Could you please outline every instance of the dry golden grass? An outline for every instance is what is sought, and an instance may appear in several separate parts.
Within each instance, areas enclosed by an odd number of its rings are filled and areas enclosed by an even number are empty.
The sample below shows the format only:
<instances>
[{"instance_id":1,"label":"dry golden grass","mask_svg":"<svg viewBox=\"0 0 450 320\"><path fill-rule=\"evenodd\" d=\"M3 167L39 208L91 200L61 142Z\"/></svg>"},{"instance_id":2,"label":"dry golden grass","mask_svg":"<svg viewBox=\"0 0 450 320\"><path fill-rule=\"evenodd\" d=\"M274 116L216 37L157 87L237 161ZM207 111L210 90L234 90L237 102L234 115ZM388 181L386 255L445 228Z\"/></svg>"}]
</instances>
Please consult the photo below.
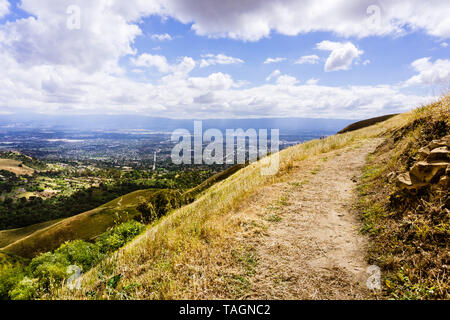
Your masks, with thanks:
<instances>
[{"instance_id":1,"label":"dry golden grass","mask_svg":"<svg viewBox=\"0 0 450 320\"><path fill-rule=\"evenodd\" d=\"M22 228L17 229L7 230L0 231L0 249L23 238L32 234L37 231L41 230L50 226L62 220L63 219L58 219L37 224Z\"/></svg>"},{"instance_id":2,"label":"dry golden grass","mask_svg":"<svg viewBox=\"0 0 450 320\"><path fill-rule=\"evenodd\" d=\"M370 158L366 166L362 181L359 186L360 196L358 206L363 218L363 231L371 236L368 254L371 263L378 265L383 271L383 294L395 299L450 299L450 284L447 267L449 260L450 215L448 210L449 194L445 187L438 184L432 184L413 195L398 189L393 180L387 184L389 174L407 172L418 159L417 151L431 142L449 134L450 122L450 95L440 101L418 109L413 112L407 125L390 133L384 142Z\"/></svg>"},{"instance_id":3,"label":"dry golden grass","mask_svg":"<svg viewBox=\"0 0 450 320\"><path fill-rule=\"evenodd\" d=\"M256 162L241 170L226 180L214 185L192 204L175 211L148 228L146 232L84 276L82 289L76 292L71 292L64 288L46 297L52 299L211 299L240 297L239 292L246 285L245 280L234 276L251 265L251 259L242 258L250 256L244 244L233 236L239 231L248 228L247 218L234 214L236 210L265 186L288 180L290 170L311 157L349 146L357 146L368 138L380 136L409 122L415 113L411 112L390 119L385 122L353 132L332 136L324 140L315 140L290 148L279 153L280 161L280 172L275 176L261 176L261 170L264 166L264 161ZM120 274L122 278L117 288L110 288L107 284L109 278ZM225 269L230 270L229 274L220 273Z\"/></svg>"},{"instance_id":4,"label":"dry golden grass","mask_svg":"<svg viewBox=\"0 0 450 320\"><path fill-rule=\"evenodd\" d=\"M0 170L4 170L9 171L17 175L31 175L34 173L34 169L32 169L24 165L20 166L18 165L21 165L21 162L15 160L9 159L0 159Z\"/></svg>"}]
</instances>

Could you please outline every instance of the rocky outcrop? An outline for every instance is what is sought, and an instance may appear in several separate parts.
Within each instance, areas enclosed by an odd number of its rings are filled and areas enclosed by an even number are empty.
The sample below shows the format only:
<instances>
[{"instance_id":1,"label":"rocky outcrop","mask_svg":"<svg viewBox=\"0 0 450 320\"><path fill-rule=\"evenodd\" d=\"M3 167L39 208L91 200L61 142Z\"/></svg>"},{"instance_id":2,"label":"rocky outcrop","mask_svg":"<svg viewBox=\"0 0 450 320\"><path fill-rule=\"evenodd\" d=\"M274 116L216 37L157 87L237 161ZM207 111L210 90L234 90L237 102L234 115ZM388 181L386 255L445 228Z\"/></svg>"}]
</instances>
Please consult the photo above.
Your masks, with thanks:
<instances>
[{"instance_id":1,"label":"rocky outcrop","mask_svg":"<svg viewBox=\"0 0 450 320\"><path fill-rule=\"evenodd\" d=\"M409 172L403 173L396 177L396 183L399 188L414 194L418 192L422 188L434 184L438 184L445 188L450 188L450 163L449 159L450 139L450 134L439 140L434 140L427 146L418 150L418 160L411 168ZM392 175L391 175L389 179L392 179Z\"/></svg>"}]
</instances>

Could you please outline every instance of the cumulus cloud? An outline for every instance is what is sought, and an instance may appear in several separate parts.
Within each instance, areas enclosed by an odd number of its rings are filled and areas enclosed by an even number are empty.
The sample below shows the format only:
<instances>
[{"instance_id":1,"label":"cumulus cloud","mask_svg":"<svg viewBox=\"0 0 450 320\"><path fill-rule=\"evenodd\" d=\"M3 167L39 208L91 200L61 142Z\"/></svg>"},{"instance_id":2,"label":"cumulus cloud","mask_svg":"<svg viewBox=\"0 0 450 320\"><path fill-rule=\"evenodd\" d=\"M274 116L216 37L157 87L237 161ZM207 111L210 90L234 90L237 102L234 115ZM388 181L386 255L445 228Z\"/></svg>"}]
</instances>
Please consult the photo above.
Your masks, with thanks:
<instances>
[{"instance_id":1,"label":"cumulus cloud","mask_svg":"<svg viewBox=\"0 0 450 320\"><path fill-rule=\"evenodd\" d=\"M191 88L206 90L227 90L234 86L237 86L230 75L221 73L214 73L206 77L192 77L187 80Z\"/></svg>"},{"instance_id":2,"label":"cumulus cloud","mask_svg":"<svg viewBox=\"0 0 450 320\"><path fill-rule=\"evenodd\" d=\"M360 57L364 52L364 51L358 49L355 45L350 42L341 43L339 42L334 42L326 40L321 42L317 44L317 49L328 51L332 51L326 62L325 67L325 71L328 72L342 70L349 70L354 60Z\"/></svg>"},{"instance_id":3,"label":"cumulus cloud","mask_svg":"<svg viewBox=\"0 0 450 320\"><path fill-rule=\"evenodd\" d=\"M212 0L207 1L199 0L159 0L164 6L164 13L175 18L184 23L192 23L192 29L199 35L217 37L226 37L251 41L256 41L275 32L286 35L296 35L303 33L321 31L332 32L345 37L356 37L361 38L376 35L400 35L415 30L422 30L427 34L442 38L450 37L450 4L448 0L436 0L432 2L420 0L399 1L385 0L374 1L370 0L355 1L341 0L329 0L321 1L307 0L303 1L291 0L251 0L238 2L234 1Z\"/></svg>"},{"instance_id":4,"label":"cumulus cloud","mask_svg":"<svg viewBox=\"0 0 450 320\"><path fill-rule=\"evenodd\" d=\"M296 61L295 64L317 64L319 61L319 57L316 55L306 55L308 56L303 56Z\"/></svg>"},{"instance_id":5,"label":"cumulus cloud","mask_svg":"<svg viewBox=\"0 0 450 320\"><path fill-rule=\"evenodd\" d=\"M340 35L361 37L376 34L399 34L404 29L421 29L430 34L444 37L450 25L447 15L448 1L437 1L432 10L418 2L404 8L400 2L377 1L384 5L383 14L389 22L380 29L371 30L359 22L365 20L368 2L335 1L329 6L313 1L282 0L278 1L258 0L241 1L159 0L152 1L142 0L77 0L81 13L81 28L73 31L67 28L67 8L74 0L23 0L21 7L30 16L0 25L0 113L25 112L80 114L98 113L153 115L181 118L204 117L318 117L359 118L388 113L400 112L429 101L429 97L401 93L401 88L393 86L320 86L313 78L303 85L294 77L275 72L267 80L277 79L276 82L244 87L243 82L227 74L218 72L201 77L190 77L191 71L197 66L222 65L245 62L240 59L223 55L204 55L199 62L190 57L183 57L171 62L164 56L137 52L132 43L142 34L139 23L143 17L154 15L171 16L185 23L191 23L196 34L208 36L220 36L246 40L257 40L274 32L289 35L313 31L332 31ZM133 73L154 67L162 76L155 84L128 79L118 63L125 57L131 60ZM331 50L329 69L343 68L357 58L340 55L339 47ZM424 76L423 63L416 65L421 81L433 81ZM449 68L438 61L428 63L434 67ZM360 55L359 50L348 49L355 55Z\"/></svg>"},{"instance_id":6,"label":"cumulus cloud","mask_svg":"<svg viewBox=\"0 0 450 320\"><path fill-rule=\"evenodd\" d=\"M171 68L167 61L166 57L159 55L154 55L143 53L145 54L142 54L136 58L132 58L131 61L135 66L140 67L155 67L158 71L162 73L166 73L170 71L172 69Z\"/></svg>"},{"instance_id":7,"label":"cumulus cloud","mask_svg":"<svg viewBox=\"0 0 450 320\"><path fill-rule=\"evenodd\" d=\"M266 81L271 81L273 79L278 78L281 74L280 70L274 70L266 79Z\"/></svg>"},{"instance_id":8,"label":"cumulus cloud","mask_svg":"<svg viewBox=\"0 0 450 320\"><path fill-rule=\"evenodd\" d=\"M164 34L152 34L151 37L152 40L163 41L169 41L173 40L172 36L170 34L166 33Z\"/></svg>"},{"instance_id":9,"label":"cumulus cloud","mask_svg":"<svg viewBox=\"0 0 450 320\"><path fill-rule=\"evenodd\" d=\"M10 5L8 0L0 0L0 19L10 13L9 12Z\"/></svg>"},{"instance_id":10,"label":"cumulus cloud","mask_svg":"<svg viewBox=\"0 0 450 320\"><path fill-rule=\"evenodd\" d=\"M426 57L414 61L411 65L414 70L419 73L406 81L406 85L450 85L450 60L444 59L439 59L434 62L430 61L431 57Z\"/></svg>"},{"instance_id":11,"label":"cumulus cloud","mask_svg":"<svg viewBox=\"0 0 450 320\"><path fill-rule=\"evenodd\" d=\"M275 58L270 58L270 57L266 59L264 63L265 64L278 63L286 60L286 58L279 57Z\"/></svg>"},{"instance_id":12,"label":"cumulus cloud","mask_svg":"<svg viewBox=\"0 0 450 320\"><path fill-rule=\"evenodd\" d=\"M201 68L208 67L210 66L219 64L220 65L239 64L244 63L244 61L238 58L227 56L223 54L216 54L218 55L210 54L205 54L207 55L202 55L202 59L200 62L200 66Z\"/></svg>"},{"instance_id":13,"label":"cumulus cloud","mask_svg":"<svg viewBox=\"0 0 450 320\"><path fill-rule=\"evenodd\" d=\"M319 79L315 79L313 78L306 81L307 86L308 85L317 85L319 81Z\"/></svg>"},{"instance_id":14,"label":"cumulus cloud","mask_svg":"<svg viewBox=\"0 0 450 320\"><path fill-rule=\"evenodd\" d=\"M276 83L281 86L293 86L300 82L294 77L289 75L282 75L278 77Z\"/></svg>"},{"instance_id":15,"label":"cumulus cloud","mask_svg":"<svg viewBox=\"0 0 450 320\"><path fill-rule=\"evenodd\" d=\"M44 64L73 66L88 72L94 72L100 70L106 70L110 72L119 72L118 61L123 56L136 53L132 46L135 38L143 33L135 21L144 15L158 12L160 7L154 4L136 0L130 0L140 5L134 8L130 3L127 7L124 2L120 1L98 0L99 1L81 0L76 2L80 15L75 15L67 10L74 2L70 0L63 0L59 1L45 0L38 1L30 0L23 0L20 7L31 15L0 26L0 50L7 51L14 56L16 60L29 67ZM68 28L68 21L72 16L79 21L80 28Z\"/></svg>"},{"instance_id":16,"label":"cumulus cloud","mask_svg":"<svg viewBox=\"0 0 450 320\"><path fill-rule=\"evenodd\" d=\"M192 58L185 58L171 65L178 67L156 84L134 81L127 78L98 71L93 73L88 73L73 67L43 65L25 68L11 57L0 53L0 112L32 112L78 114L96 114L100 113L154 115L178 118L189 117L207 118L262 117L292 117L363 118L382 114L406 111L410 108L430 101L429 97L401 93L401 88L393 86L348 86L336 87L319 85L314 81L310 81L304 85L293 77L286 75L279 75L275 83L242 88L229 74L216 73L203 77L189 77L187 73L195 63Z\"/></svg>"},{"instance_id":17,"label":"cumulus cloud","mask_svg":"<svg viewBox=\"0 0 450 320\"><path fill-rule=\"evenodd\" d=\"M161 73L172 73L180 75L186 75L190 73L196 66L196 62L190 57L185 57L181 59L178 63L174 64L169 64L166 57L161 55L154 55L145 53L140 55L136 58L131 58L131 62L134 66L144 68L150 68L154 67Z\"/></svg>"}]
</instances>

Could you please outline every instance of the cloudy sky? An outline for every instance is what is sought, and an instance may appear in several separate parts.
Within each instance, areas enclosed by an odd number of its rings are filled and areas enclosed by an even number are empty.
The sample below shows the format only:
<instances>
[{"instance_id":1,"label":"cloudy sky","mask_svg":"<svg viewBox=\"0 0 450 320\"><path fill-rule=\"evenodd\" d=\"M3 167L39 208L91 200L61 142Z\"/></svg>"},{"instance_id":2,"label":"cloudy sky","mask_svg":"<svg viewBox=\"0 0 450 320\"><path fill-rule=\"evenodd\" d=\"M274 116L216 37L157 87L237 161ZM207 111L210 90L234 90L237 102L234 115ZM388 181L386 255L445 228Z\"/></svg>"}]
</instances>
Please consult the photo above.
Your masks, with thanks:
<instances>
[{"instance_id":1,"label":"cloudy sky","mask_svg":"<svg viewBox=\"0 0 450 320\"><path fill-rule=\"evenodd\" d=\"M363 0L359 1L337 0L319 1L305 0L62 0L0 0L0 114L21 113L66 114L135 114L181 118L307 117L353 119L405 111L434 99L450 89L450 1L446 0Z\"/></svg>"}]
</instances>

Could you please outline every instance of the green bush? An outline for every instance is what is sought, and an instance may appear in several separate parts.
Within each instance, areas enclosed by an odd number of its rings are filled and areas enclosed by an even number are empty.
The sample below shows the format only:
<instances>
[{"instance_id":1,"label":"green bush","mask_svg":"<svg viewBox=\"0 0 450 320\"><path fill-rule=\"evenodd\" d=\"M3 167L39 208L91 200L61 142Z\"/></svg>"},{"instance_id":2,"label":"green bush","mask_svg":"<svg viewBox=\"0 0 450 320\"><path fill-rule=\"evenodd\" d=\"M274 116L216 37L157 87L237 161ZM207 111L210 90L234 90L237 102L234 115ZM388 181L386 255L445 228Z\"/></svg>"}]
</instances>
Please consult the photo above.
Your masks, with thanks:
<instances>
[{"instance_id":1,"label":"green bush","mask_svg":"<svg viewBox=\"0 0 450 320\"><path fill-rule=\"evenodd\" d=\"M45 289L49 289L51 285L55 284L57 285L61 283L66 278L67 274L67 269L70 263L66 256L62 254L49 252L40 255L32 260L30 264L30 271L33 278L39 279L39 284Z\"/></svg>"},{"instance_id":2,"label":"green bush","mask_svg":"<svg viewBox=\"0 0 450 320\"><path fill-rule=\"evenodd\" d=\"M96 242L97 245L102 253L110 253L115 251L122 247L127 243L133 239L138 235L144 231L145 225L135 221L130 221L116 227L100 236Z\"/></svg>"},{"instance_id":3,"label":"green bush","mask_svg":"<svg viewBox=\"0 0 450 320\"><path fill-rule=\"evenodd\" d=\"M120 248L144 231L145 225L135 221L131 221L120 225L105 233L99 237L95 244L89 243L79 240L68 242L64 244L54 252L44 253L31 260L30 264L25 269L21 266L11 266L0 268L0 300L5 300L9 299L18 300L29 300L38 297L39 293L47 291L54 287L59 287L70 276L69 271L69 266L77 266L85 272L96 265L108 254Z\"/></svg>"},{"instance_id":4,"label":"green bush","mask_svg":"<svg viewBox=\"0 0 450 320\"><path fill-rule=\"evenodd\" d=\"M156 192L155 192L151 200L150 200L152 204L156 211L156 214L158 218L162 217L169 213L171 210L179 208L186 202L182 194L177 190L161 190Z\"/></svg>"},{"instance_id":5,"label":"green bush","mask_svg":"<svg viewBox=\"0 0 450 320\"><path fill-rule=\"evenodd\" d=\"M14 287L18 283L23 279L25 275L23 270L20 266L16 266L12 267L8 266L0 269L0 300L9 300L9 293Z\"/></svg>"},{"instance_id":6,"label":"green bush","mask_svg":"<svg viewBox=\"0 0 450 320\"><path fill-rule=\"evenodd\" d=\"M81 240L75 240L77 241L68 242L64 244L58 249L55 252L55 254L59 254L63 256L68 261L70 265L75 265L79 267L84 271L88 270L97 264L103 257L98 246L94 244L85 242Z\"/></svg>"},{"instance_id":7,"label":"green bush","mask_svg":"<svg viewBox=\"0 0 450 320\"><path fill-rule=\"evenodd\" d=\"M141 222L146 224L151 223L157 219L157 215L155 210L153 204L145 201L143 202L142 202L138 205L137 209L141 214Z\"/></svg>"},{"instance_id":8,"label":"green bush","mask_svg":"<svg viewBox=\"0 0 450 320\"><path fill-rule=\"evenodd\" d=\"M39 287L38 282L36 279L31 279L27 277L25 277L15 286L13 290L11 290L9 294L11 299L14 300L30 300L36 297L38 290Z\"/></svg>"}]
</instances>

